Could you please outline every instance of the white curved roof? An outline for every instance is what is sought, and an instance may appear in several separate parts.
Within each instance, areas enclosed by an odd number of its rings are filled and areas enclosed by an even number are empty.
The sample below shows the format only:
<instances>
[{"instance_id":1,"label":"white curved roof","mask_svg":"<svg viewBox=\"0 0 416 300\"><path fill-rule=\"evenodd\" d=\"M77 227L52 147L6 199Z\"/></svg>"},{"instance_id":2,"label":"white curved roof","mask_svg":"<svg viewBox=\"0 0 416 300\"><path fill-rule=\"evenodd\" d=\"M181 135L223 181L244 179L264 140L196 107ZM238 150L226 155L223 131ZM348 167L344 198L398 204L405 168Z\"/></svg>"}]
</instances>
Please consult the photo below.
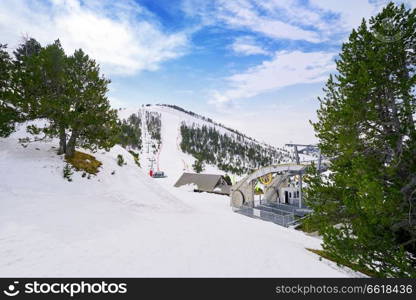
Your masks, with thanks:
<instances>
[{"instance_id":1,"label":"white curved roof","mask_svg":"<svg viewBox=\"0 0 416 300\"><path fill-rule=\"evenodd\" d=\"M244 178L244 179L237 183L237 185L236 189L237 189L244 183L246 183L270 173L284 172L293 171L298 172L303 170L309 165L307 164L303 164L289 163L287 164L282 164L274 165L263 167L255 171Z\"/></svg>"}]
</instances>

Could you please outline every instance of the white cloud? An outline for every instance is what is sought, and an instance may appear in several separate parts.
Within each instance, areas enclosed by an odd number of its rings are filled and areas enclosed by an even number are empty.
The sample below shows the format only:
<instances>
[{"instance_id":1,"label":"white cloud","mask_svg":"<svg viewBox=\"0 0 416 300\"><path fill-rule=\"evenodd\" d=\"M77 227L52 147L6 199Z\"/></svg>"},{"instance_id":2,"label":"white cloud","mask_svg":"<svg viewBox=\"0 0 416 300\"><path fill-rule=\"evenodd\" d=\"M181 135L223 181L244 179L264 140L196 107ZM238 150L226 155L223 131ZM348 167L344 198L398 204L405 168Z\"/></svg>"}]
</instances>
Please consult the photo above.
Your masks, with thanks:
<instances>
[{"instance_id":1,"label":"white cloud","mask_svg":"<svg viewBox=\"0 0 416 300\"><path fill-rule=\"evenodd\" d=\"M190 16L199 16L203 21L204 25L215 25L224 26L238 30L244 30L276 40L286 39L297 41L306 41L314 43L327 42L340 43L351 30L359 25L363 17L369 19L391 0L354 0L346 1L324 0L311 0L307 1L297 0L215 0L211 2L200 0L184 0L183 10ZM395 3L404 3L409 7L416 7L416 0L396 0Z\"/></svg>"},{"instance_id":2,"label":"white cloud","mask_svg":"<svg viewBox=\"0 0 416 300\"><path fill-rule=\"evenodd\" d=\"M312 10L305 2L301 2L298 0L265 0L255 2L263 9L267 11L268 15L274 18L284 18L288 22L295 25L300 26L305 26L312 27L319 31L326 29L328 25L328 21L324 21L322 11L318 10Z\"/></svg>"},{"instance_id":3,"label":"white cloud","mask_svg":"<svg viewBox=\"0 0 416 300\"><path fill-rule=\"evenodd\" d=\"M338 20L335 25L332 31L337 31L341 30L350 32L354 28L361 24L362 17L367 19L373 15L378 9L379 5L371 3L367 0L354 0L344 1L322 0L310 0L310 3L314 6L324 11L335 13L339 16Z\"/></svg>"},{"instance_id":4,"label":"white cloud","mask_svg":"<svg viewBox=\"0 0 416 300\"><path fill-rule=\"evenodd\" d=\"M243 36L245 37L240 37L236 38L231 46L231 48L235 53L245 55L254 55L258 54L265 55L269 55L270 53L266 50L260 45L259 45L253 37L247 36Z\"/></svg>"},{"instance_id":5,"label":"white cloud","mask_svg":"<svg viewBox=\"0 0 416 300\"><path fill-rule=\"evenodd\" d=\"M301 10L303 15L300 15L300 9L295 17L287 15L285 3L279 5L280 11L274 10L277 6L272 4L280 0L232 0L234 1L224 0L205 1L203 0L183 0L182 9L188 16L200 18L203 25L218 25L241 30L247 30L253 33L260 34L266 37L274 39L303 40L315 43L320 42L322 38L319 33L309 28L305 29L307 27L315 26L317 15L312 18L313 13L305 9ZM301 17L304 21L308 15L311 20L307 25L297 20ZM287 2L292 0L283 0Z\"/></svg>"},{"instance_id":6,"label":"white cloud","mask_svg":"<svg viewBox=\"0 0 416 300\"><path fill-rule=\"evenodd\" d=\"M289 20L280 20L276 15L262 14L257 8L257 2L255 1L244 0L234 1L218 0L217 18L221 21L232 27L241 28L245 28L257 33L259 33L271 38L277 39L304 40L311 42L319 42L321 39L317 33L313 31L304 29L291 23Z\"/></svg>"},{"instance_id":7,"label":"white cloud","mask_svg":"<svg viewBox=\"0 0 416 300\"><path fill-rule=\"evenodd\" d=\"M378 13L385 6L391 1L395 2L398 4L404 3L408 7L416 7L416 0L352 0L346 1L324 0L309 0L308 3L298 0L261 0L263 1L252 0L266 11L268 16L279 19L283 19L295 26L301 26L312 27L319 34L321 41L333 41L335 34L347 35L354 28L359 26L363 18L367 20Z\"/></svg>"},{"instance_id":8,"label":"white cloud","mask_svg":"<svg viewBox=\"0 0 416 300\"><path fill-rule=\"evenodd\" d=\"M12 47L16 47L21 41L23 34L33 37L43 44L50 43L59 38L66 52L71 53L78 48L82 48L102 65L104 72L118 74L132 74L145 70L156 70L162 62L178 57L185 52L188 42L188 37L185 32L171 33L164 33L154 16L133 1L90 0L82 3L78 0L52 0L48 2L39 0L25 1L1 0L0 5L0 35L3 43L7 43Z\"/></svg>"},{"instance_id":9,"label":"white cloud","mask_svg":"<svg viewBox=\"0 0 416 300\"><path fill-rule=\"evenodd\" d=\"M220 105L235 100L253 97L265 92L276 90L283 87L306 83L323 82L328 78L328 74L335 69L334 57L335 53L319 52L313 52L307 53L299 51L290 52L284 51L280 51L275 53L274 57L270 60L265 61L259 65L249 69L244 72L232 75L226 79L230 87L224 91L214 91L212 96L211 103Z\"/></svg>"}]
</instances>

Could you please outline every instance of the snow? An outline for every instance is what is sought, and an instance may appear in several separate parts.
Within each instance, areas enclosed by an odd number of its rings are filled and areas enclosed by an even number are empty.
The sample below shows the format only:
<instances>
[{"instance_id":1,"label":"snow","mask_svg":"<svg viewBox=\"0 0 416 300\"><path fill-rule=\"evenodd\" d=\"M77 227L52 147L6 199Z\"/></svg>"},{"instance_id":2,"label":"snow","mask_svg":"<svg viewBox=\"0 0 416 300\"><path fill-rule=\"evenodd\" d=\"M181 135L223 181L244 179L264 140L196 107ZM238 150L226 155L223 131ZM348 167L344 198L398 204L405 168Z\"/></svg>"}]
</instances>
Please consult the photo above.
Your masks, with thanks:
<instances>
[{"instance_id":1,"label":"snow","mask_svg":"<svg viewBox=\"0 0 416 300\"><path fill-rule=\"evenodd\" d=\"M99 173L90 179L82 178L80 172L74 172L73 181L69 182L62 177L62 170L65 164L62 157L56 155L57 140L30 143L25 149L18 142L18 137L25 137L24 126L9 138L0 138L0 277L101 277L171 277L202 276L225 277L348 277L360 275L325 260L320 261L317 255L307 251L306 247L319 249L321 240L298 231L233 213L227 196L203 193L193 193L187 188L174 188L173 184L183 171L184 161L189 164L193 159L177 149L178 129L181 119L180 115L166 111L162 116L162 146L159 165L168 177L155 179L148 176L148 170L142 161L143 170L136 166L132 156L118 145L109 152L100 151L94 154L103 164ZM127 164L121 167L117 165L117 154L122 154ZM207 172L219 171L212 167Z\"/></svg>"}]
</instances>

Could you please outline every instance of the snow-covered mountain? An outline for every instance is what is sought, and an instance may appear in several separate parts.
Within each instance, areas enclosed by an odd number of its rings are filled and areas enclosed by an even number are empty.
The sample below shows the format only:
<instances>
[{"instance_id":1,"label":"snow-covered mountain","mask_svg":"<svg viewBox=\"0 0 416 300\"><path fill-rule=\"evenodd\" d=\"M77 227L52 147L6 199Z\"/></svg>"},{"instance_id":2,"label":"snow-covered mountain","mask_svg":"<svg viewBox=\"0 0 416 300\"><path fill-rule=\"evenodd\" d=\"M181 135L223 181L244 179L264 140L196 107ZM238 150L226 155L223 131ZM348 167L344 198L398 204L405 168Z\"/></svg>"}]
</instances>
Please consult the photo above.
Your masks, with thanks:
<instances>
[{"instance_id":1,"label":"snow-covered mountain","mask_svg":"<svg viewBox=\"0 0 416 300\"><path fill-rule=\"evenodd\" d=\"M0 277L103 276L111 277L128 276L300 276L334 277L359 275L327 261L320 261L318 257L304 248L320 248L320 239L295 230L286 228L233 213L229 206L229 197L212 194L190 192L186 188L180 189L174 188L173 184L181 173L194 159L191 155L183 153L179 148L178 129L187 114L165 107L149 107L148 110L161 113L162 126L161 131L161 147L156 153L143 151L141 158L142 168L138 167L129 152L120 146L113 147L110 152L100 151L92 154L102 163L99 173L89 179L82 176L82 172L74 172L71 183L63 178L64 159L56 154L57 140L39 141L23 146L18 140L26 136L25 125L21 125L18 131L7 138L0 138ZM168 177L158 179L150 178L147 173L148 158L158 155L159 167L167 173ZM118 155L123 155L126 164L121 166L117 164ZM207 166L207 172L220 172L215 166ZM144 143L148 138L147 133L143 133Z\"/></svg>"},{"instance_id":2,"label":"snow-covered mountain","mask_svg":"<svg viewBox=\"0 0 416 300\"><path fill-rule=\"evenodd\" d=\"M198 159L202 160L205 166L204 173L232 174L239 176L265 165L294 161L294 155L288 147L277 148L260 142L237 131L215 122L210 119L175 106L167 105L147 105L136 109L119 109L119 115L120 119L128 120L133 114L141 120L140 125L141 138L140 147L140 159L142 167L149 169L153 167L164 171L177 178L183 171L194 172L193 164ZM148 126L152 126L151 131Z\"/></svg>"}]
</instances>

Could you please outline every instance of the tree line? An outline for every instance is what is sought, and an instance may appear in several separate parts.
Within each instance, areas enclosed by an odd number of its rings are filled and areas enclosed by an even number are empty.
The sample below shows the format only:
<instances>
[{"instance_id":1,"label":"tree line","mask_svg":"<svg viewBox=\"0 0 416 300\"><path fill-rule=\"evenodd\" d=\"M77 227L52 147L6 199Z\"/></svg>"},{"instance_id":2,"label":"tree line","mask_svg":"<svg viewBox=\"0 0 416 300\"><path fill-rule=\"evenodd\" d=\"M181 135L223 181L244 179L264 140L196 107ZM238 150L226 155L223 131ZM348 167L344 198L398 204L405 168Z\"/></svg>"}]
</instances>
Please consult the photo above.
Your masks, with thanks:
<instances>
[{"instance_id":1,"label":"tree line","mask_svg":"<svg viewBox=\"0 0 416 300\"><path fill-rule=\"evenodd\" d=\"M127 119L122 120L120 124L120 129L119 142L121 146L127 149L140 150L142 149L142 136L141 138L142 132L142 117L140 111L139 113L130 115Z\"/></svg>"},{"instance_id":2,"label":"tree line","mask_svg":"<svg viewBox=\"0 0 416 300\"><path fill-rule=\"evenodd\" d=\"M161 114L157 112L153 112L147 111L145 113L145 118L148 134L150 135L151 139L155 140L160 147L161 141L161 125L162 127L161 120Z\"/></svg>"},{"instance_id":3,"label":"tree line","mask_svg":"<svg viewBox=\"0 0 416 300\"><path fill-rule=\"evenodd\" d=\"M156 104L159 106L168 107L179 111L187 114L193 117L207 122L219 127L221 127L233 133L238 137L253 141L254 142L260 144L257 140L253 138L246 135L246 134L242 133L237 130L233 129L215 121L210 118L203 116L192 111L188 110L185 109L176 105L168 104ZM286 151L288 150L277 148L283 152L288 152ZM261 143L266 147L272 147L272 146Z\"/></svg>"},{"instance_id":4,"label":"tree line","mask_svg":"<svg viewBox=\"0 0 416 300\"><path fill-rule=\"evenodd\" d=\"M266 147L251 140L247 140L244 136L239 135L222 133L213 126L199 125L194 123L190 126L183 122L180 128L182 138L180 146L183 152L191 154L196 160L193 166L196 172L202 172L205 163L215 165L221 170L240 175L247 173L252 170L275 163L281 163L291 160L290 154L271 147Z\"/></svg>"}]
</instances>

